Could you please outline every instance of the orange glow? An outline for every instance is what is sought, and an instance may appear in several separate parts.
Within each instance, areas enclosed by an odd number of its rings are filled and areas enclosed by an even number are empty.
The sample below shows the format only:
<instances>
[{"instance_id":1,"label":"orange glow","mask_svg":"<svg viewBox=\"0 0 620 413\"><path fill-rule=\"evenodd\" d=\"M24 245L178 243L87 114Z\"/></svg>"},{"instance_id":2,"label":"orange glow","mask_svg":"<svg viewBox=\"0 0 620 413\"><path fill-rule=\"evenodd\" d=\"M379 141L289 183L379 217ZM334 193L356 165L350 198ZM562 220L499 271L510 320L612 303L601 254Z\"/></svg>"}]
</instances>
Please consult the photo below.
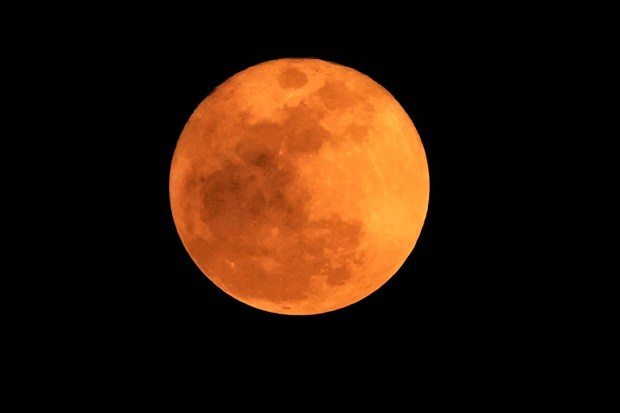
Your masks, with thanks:
<instances>
[{"instance_id":1,"label":"orange glow","mask_svg":"<svg viewBox=\"0 0 620 413\"><path fill-rule=\"evenodd\" d=\"M201 102L189 119L180 136L172 160L169 185L172 215L182 243L195 263L211 281L230 296L257 309L280 314L305 315L334 311L357 302L380 288L397 272L414 248L425 220L429 197L429 174L424 148L413 122L392 95L369 77L351 68L317 59L280 59L258 64L236 74L219 86Z\"/></svg>"}]
</instances>

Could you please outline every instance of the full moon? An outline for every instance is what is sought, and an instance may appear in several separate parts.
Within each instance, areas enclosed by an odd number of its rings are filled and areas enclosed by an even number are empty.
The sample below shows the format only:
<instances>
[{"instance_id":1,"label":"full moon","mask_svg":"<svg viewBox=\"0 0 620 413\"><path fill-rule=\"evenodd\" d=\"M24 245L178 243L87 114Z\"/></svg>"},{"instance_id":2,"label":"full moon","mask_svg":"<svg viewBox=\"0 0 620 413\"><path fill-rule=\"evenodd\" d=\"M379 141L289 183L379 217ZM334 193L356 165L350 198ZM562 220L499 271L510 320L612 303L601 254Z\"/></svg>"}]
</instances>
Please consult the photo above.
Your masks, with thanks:
<instances>
[{"instance_id":1,"label":"full moon","mask_svg":"<svg viewBox=\"0 0 620 413\"><path fill-rule=\"evenodd\" d=\"M315 58L286 58L263 62L236 73L213 90L194 110L181 132L172 157L169 180L169 193L172 216L181 241L192 260L207 278L234 299L260 310L287 315L313 315L338 310L358 302L382 287L399 270L413 250L425 221L429 198L429 171L423 144L414 123L392 94L368 76L352 68Z\"/></svg>"}]
</instances>

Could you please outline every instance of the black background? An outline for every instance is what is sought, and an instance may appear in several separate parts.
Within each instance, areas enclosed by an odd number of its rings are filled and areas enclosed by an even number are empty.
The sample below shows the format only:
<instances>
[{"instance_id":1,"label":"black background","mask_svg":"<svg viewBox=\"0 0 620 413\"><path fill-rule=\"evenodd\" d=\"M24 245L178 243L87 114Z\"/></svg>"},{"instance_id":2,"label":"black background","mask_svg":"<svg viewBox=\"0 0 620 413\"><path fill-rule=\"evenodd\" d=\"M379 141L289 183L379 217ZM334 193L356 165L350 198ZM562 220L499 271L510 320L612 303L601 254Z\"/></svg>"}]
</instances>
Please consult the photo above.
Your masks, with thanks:
<instances>
[{"instance_id":1,"label":"black background","mask_svg":"<svg viewBox=\"0 0 620 413\"><path fill-rule=\"evenodd\" d=\"M406 408L431 398L432 404L521 405L583 402L589 406L612 386L605 379L613 365L616 289L608 286L615 278L618 211L615 91L613 13L600 9L506 5L502 7L443 4L433 14L418 4L397 5L381 2L281 4L274 9L262 2L206 3L174 9L171 3L131 9L127 6L91 5L90 9L55 5L7 15L4 61L6 126L15 127L4 138L4 194L3 340L7 394L21 403L120 405L157 403L171 397L176 412L184 399L172 396L179 386L203 408L249 404L301 410L313 404L324 410L339 395L348 406L379 401L383 411L391 400ZM407 111L419 131L429 162L431 191L428 215L417 245L404 266L386 285L359 303L332 313L305 317L280 316L251 308L225 295L198 270L184 249L174 227L168 199L168 173L176 141L192 111L221 81L254 64L280 57L316 57L353 67L387 88Z\"/></svg>"},{"instance_id":2,"label":"black background","mask_svg":"<svg viewBox=\"0 0 620 413\"><path fill-rule=\"evenodd\" d=\"M122 258L110 281L116 286L126 315L121 324L135 339L149 341L174 340L179 347L244 345L252 348L251 342L303 349L330 347L378 347L384 351L402 351L413 346L461 348L469 342L507 339L507 324L519 323L520 315L528 314L527 303L514 295L523 290L523 277L503 249L504 232L513 230L510 216L502 215L501 171L506 141L522 141L524 109L516 94L520 93L519 56L518 44L461 33L447 35L410 29L408 19L353 17L309 21L283 18L280 22L235 24L224 30L209 24L184 26L182 21L149 26L129 37L121 37L113 50L118 72L118 98L124 121L115 137L123 172L118 212L125 215L118 227L118 248ZM229 76L252 65L278 57L315 57L350 66L372 77L391 92L411 116L425 144L431 179L431 194L427 219L416 248L400 271L384 287L360 303L333 313L309 317L289 317L266 313L237 302L218 290L191 261L176 233L169 208L167 179L174 146L187 118L206 95Z\"/></svg>"},{"instance_id":3,"label":"black background","mask_svg":"<svg viewBox=\"0 0 620 413\"><path fill-rule=\"evenodd\" d=\"M368 7L356 13L343 13L324 7L315 15L294 7L282 16L239 20L226 13L178 18L113 20L101 39L102 51L98 63L106 72L98 79L105 113L97 118L106 135L96 145L98 171L96 204L103 207L96 226L102 246L85 254L82 305L89 318L84 323L88 343L102 345L104 358L130 360L150 372L167 365L191 365L225 360L245 368L329 370L333 376L359 365L409 370L423 367L438 371L449 366L463 366L462 375L483 367L490 373L527 365L533 355L548 352L547 340L558 323L547 307L548 282L542 277L549 269L540 246L544 233L534 228L530 218L547 212L541 198L548 188L527 178L546 160L534 150L548 131L541 121L544 106L552 92L537 86L553 79L548 50L525 37L501 18L480 27L424 24L425 16L394 13L381 16ZM175 230L168 199L169 168L176 142L193 109L222 81L253 64L280 57L314 57L350 66L374 79L394 95L414 121L425 147L430 171L430 201L426 222L416 246L406 263L387 284L363 301L332 313L302 317L271 314L235 301L212 284L192 262Z\"/></svg>"}]
</instances>

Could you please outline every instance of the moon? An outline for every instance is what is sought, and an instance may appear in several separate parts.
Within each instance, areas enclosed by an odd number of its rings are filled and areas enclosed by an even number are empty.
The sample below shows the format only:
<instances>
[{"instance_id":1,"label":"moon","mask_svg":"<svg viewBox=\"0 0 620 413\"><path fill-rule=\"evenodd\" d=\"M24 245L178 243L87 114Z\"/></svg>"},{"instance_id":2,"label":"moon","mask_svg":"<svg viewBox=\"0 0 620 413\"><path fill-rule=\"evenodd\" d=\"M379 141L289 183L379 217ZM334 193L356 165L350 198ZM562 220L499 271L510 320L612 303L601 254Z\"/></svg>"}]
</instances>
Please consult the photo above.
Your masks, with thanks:
<instances>
[{"instance_id":1,"label":"moon","mask_svg":"<svg viewBox=\"0 0 620 413\"><path fill-rule=\"evenodd\" d=\"M229 296L256 309L285 315L312 315L338 310L358 302L382 287L397 272L414 249L426 217L429 198L429 171L424 147L414 123L392 94L368 76L352 68L316 58L282 58L257 64L235 74L213 90L194 110L181 132L172 156L169 180L170 207L175 226L183 246L202 273Z\"/></svg>"}]
</instances>

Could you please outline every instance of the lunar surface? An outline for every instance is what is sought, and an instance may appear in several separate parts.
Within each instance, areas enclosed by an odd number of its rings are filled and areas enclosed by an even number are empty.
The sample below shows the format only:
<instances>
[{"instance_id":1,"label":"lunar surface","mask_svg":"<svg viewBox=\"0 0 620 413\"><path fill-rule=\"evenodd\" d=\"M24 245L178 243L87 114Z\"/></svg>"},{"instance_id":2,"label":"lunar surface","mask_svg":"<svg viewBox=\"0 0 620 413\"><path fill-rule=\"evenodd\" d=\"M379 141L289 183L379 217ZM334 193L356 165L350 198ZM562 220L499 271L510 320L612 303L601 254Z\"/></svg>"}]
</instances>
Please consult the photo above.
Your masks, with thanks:
<instances>
[{"instance_id":1,"label":"lunar surface","mask_svg":"<svg viewBox=\"0 0 620 413\"><path fill-rule=\"evenodd\" d=\"M254 308L274 313L293 315L309 315L334 311L358 302L384 285L400 268L414 248L425 220L429 197L429 173L422 141L410 117L390 93L369 77L351 68L318 59L274 59L254 66L234 75L211 92L192 113L179 138L172 158L169 187L172 216L182 243L197 266L215 285L232 297Z\"/></svg>"}]
</instances>

